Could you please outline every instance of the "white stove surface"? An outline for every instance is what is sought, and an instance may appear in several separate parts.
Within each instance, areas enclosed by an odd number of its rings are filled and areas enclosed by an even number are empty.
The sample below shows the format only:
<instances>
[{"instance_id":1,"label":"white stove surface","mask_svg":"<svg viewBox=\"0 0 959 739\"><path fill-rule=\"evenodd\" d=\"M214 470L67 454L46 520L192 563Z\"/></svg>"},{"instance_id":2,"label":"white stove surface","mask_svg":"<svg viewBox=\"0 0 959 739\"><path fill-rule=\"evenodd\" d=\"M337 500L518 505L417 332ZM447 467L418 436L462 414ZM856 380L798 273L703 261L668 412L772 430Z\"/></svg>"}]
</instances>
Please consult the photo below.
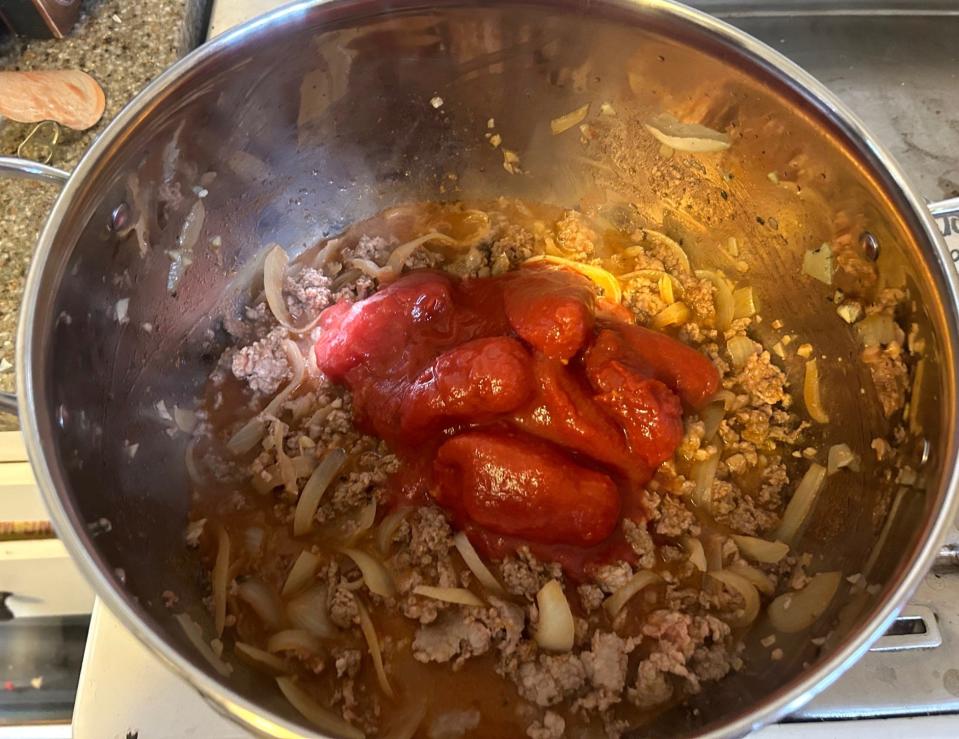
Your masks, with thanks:
<instances>
[{"instance_id":1,"label":"white stove surface","mask_svg":"<svg viewBox=\"0 0 959 739\"><path fill-rule=\"evenodd\" d=\"M912 613L924 618L927 633L898 639L894 651L872 652L796 717L798 721L771 726L755 734L762 739L818 739L828 737L868 736L872 739L897 739L914 736L930 739L959 737L959 574L954 569L951 574L930 576L915 596ZM247 739L253 735L218 714L195 690L173 673L130 634L99 602L95 604L74 716L74 739L171 739L176 738ZM808 38L777 38L781 29L763 24L775 22L776 13L763 15L762 3L744 1L750 12L729 12L726 17L775 45L805 66L851 103L910 171L916 165L933 171L911 172L928 198L943 197L942 189L956 184L940 177L938 191L929 192L927 176L938 173L929 163L928 149L922 149L923 161L914 160L911 143L901 129L916 121L901 122L889 114L889 108L911 109L910 90L886 90L882 110L868 106L869 92L853 73L835 75L833 68L818 68L819 50L810 48ZM211 37L246 19L282 4L276 0L214 0L209 32ZM939 171L955 172L956 157L959 153L959 128L937 138ZM811 21L812 37L826 45L842 38L842 32L824 32ZM959 232L949 234L953 253L959 255ZM711 0L695 3L710 11L724 4ZM29 735L39 739L63 735L43 732ZM954 529L949 541L959 544L959 530ZM852 49L839 52L845 63ZM13 736L0 731L0 739ZM865 63L860 71L868 77Z\"/></svg>"}]
</instances>

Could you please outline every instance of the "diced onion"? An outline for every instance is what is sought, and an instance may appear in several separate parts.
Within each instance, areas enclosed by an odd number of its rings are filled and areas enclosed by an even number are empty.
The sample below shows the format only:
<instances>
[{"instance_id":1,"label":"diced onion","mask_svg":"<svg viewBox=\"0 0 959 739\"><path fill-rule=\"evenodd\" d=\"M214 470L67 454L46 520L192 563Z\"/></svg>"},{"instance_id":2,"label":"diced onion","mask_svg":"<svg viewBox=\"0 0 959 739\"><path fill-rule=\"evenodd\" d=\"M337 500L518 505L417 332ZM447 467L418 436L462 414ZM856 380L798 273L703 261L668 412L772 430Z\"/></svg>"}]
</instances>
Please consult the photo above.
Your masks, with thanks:
<instances>
[{"instance_id":1,"label":"diced onion","mask_svg":"<svg viewBox=\"0 0 959 739\"><path fill-rule=\"evenodd\" d=\"M743 557L760 563L773 564L782 560L789 553L789 545L779 541L771 541L757 537L741 535L733 535L732 537Z\"/></svg>"},{"instance_id":2,"label":"diced onion","mask_svg":"<svg viewBox=\"0 0 959 739\"><path fill-rule=\"evenodd\" d=\"M702 542L697 538L690 536L684 536L681 540L683 547L687 553L690 562L701 572L705 572L707 568L707 564L705 552Z\"/></svg>"},{"instance_id":3,"label":"diced onion","mask_svg":"<svg viewBox=\"0 0 959 739\"><path fill-rule=\"evenodd\" d=\"M335 448L329 451L313 472L300 495L294 514L293 529L294 536L303 536L312 530L314 517L324 494L346 461L346 452L341 448Z\"/></svg>"},{"instance_id":4,"label":"diced onion","mask_svg":"<svg viewBox=\"0 0 959 739\"><path fill-rule=\"evenodd\" d=\"M693 504L699 507L708 510L711 506L712 501L711 496L712 486L718 467L720 456L718 451L703 461L698 461L694 464L691 475L695 485L692 495Z\"/></svg>"},{"instance_id":5,"label":"diced onion","mask_svg":"<svg viewBox=\"0 0 959 739\"><path fill-rule=\"evenodd\" d=\"M903 332L896 323L892 315L885 313L879 313L867 317L855 324L861 344L865 347L884 346L903 339Z\"/></svg>"},{"instance_id":6,"label":"diced onion","mask_svg":"<svg viewBox=\"0 0 959 739\"><path fill-rule=\"evenodd\" d=\"M281 593L284 598L288 597L302 589L311 582L319 568L321 561L319 556L308 551L304 550L299 555L292 567L283 586Z\"/></svg>"},{"instance_id":7,"label":"diced onion","mask_svg":"<svg viewBox=\"0 0 959 739\"><path fill-rule=\"evenodd\" d=\"M712 441L716 434L725 415L725 406L721 403L713 402L706 406L699 412L700 418L704 425L704 433L703 440L708 443Z\"/></svg>"},{"instance_id":8,"label":"diced onion","mask_svg":"<svg viewBox=\"0 0 959 739\"><path fill-rule=\"evenodd\" d=\"M284 340L283 346L288 361L293 371L293 376L291 380L270 402L263 410L244 425L226 444L228 450L235 456L246 453L253 449L262 439L267 425L265 417L275 415L281 406L286 400L301 384L305 375L305 362L297 344L290 340Z\"/></svg>"},{"instance_id":9,"label":"diced onion","mask_svg":"<svg viewBox=\"0 0 959 739\"><path fill-rule=\"evenodd\" d=\"M741 612L739 610L729 621L730 625L738 629L749 625L757 618L760 608L760 600L758 591L755 585L740 575L725 569L710 573L710 576L721 582L727 587L741 595L744 601L744 606Z\"/></svg>"},{"instance_id":10,"label":"diced onion","mask_svg":"<svg viewBox=\"0 0 959 739\"><path fill-rule=\"evenodd\" d=\"M372 621L366 608L360 599L356 599L361 628L362 632L367 643L370 654L373 661L378 683L385 694L391 698L396 697L394 693L385 670L380 643Z\"/></svg>"},{"instance_id":11,"label":"diced onion","mask_svg":"<svg viewBox=\"0 0 959 739\"><path fill-rule=\"evenodd\" d=\"M812 419L819 423L828 423L830 419L828 414L823 407L820 389L820 382L817 359L811 359L806 362L803 389L803 396L807 411Z\"/></svg>"},{"instance_id":12,"label":"diced onion","mask_svg":"<svg viewBox=\"0 0 959 739\"><path fill-rule=\"evenodd\" d=\"M837 591L841 581L841 572L835 571L813 575L807 585L801 591L786 593L779 596L770 603L767 613L774 628L783 633L797 633L810 627L827 610Z\"/></svg>"},{"instance_id":13,"label":"diced onion","mask_svg":"<svg viewBox=\"0 0 959 739\"><path fill-rule=\"evenodd\" d=\"M226 598L229 579L230 551L230 541L229 536L225 528L217 525L217 553L211 576L212 582L212 590L214 605L214 619L216 635L222 637L226 616Z\"/></svg>"},{"instance_id":14,"label":"diced onion","mask_svg":"<svg viewBox=\"0 0 959 739\"><path fill-rule=\"evenodd\" d=\"M780 525L775 534L775 538L787 544L792 544L816 502L819 495L823 488L826 476L826 469L817 463L812 463L804 475L786 508Z\"/></svg>"},{"instance_id":15,"label":"diced onion","mask_svg":"<svg viewBox=\"0 0 959 739\"><path fill-rule=\"evenodd\" d=\"M202 627L186 613L179 613L173 617L179 624L187 638L193 645L204 659L220 674L226 677L231 675L234 667L216 655L208 642L204 639Z\"/></svg>"},{"instance_id":16,"label":"diced onion","mask_svg":"<svg viewBox=\"0 0 959 739\"><path fill-rule=\"evenodd\" d=\"M287 629L271 635L267 643L267 650L271 653L287 651L298 652L304 652L310 654L317 654L321 649L321 644L315 635L305 629Z\"/></svg>"},{"instance_id":17,"label":"diced onion","mask_svg":"<svg viewBox=\"0 0 959 739\"><path fill-rule=\"evenodd\" d=\"M481 559L465 533L461 531L454 535L453 543L466 565L484 588L493 593L500 594L504 592L502 587Z\"/></svg>"},{"instance_id":18,"label":"diced onion","mask_svg":"<svg viewBox=\"0 0 959 739\"><path fill-rule=\"evenodd\" d=\"M550 121L551 130L553 135L558 135L580 124L585 119L589 112L590 104L586 104L566 114L555 118Z\"/></svg>"},{"instance_id":19,"label":"diced onion","mask_svg":"<svg viewBox=\"0 0 959 739\"><path fill-rule=\"evenodd\" d=\"M396 590L391 576L382 563L364 551L350 548L345 548L340 551L354 561L362 573L365 584L370 591L382 597L391 597L395 595Z\"/></svg>"},{"instance_id":20,"label":"diced onion","mask_svg":"<svg viewBox=\"0 0 959 739\"><path fill-rule=\"evenodd\" d=\"M687 305L682 302L674 302L652 317L650 324L653 328L659 330L671 326L685 324L690 319L691 313Z\"/></svg>"},{"instance_id":21,"label":"diced onion","mask_svg":"<svg viewBox=\"0 0 959 739\"><path fill-rule=\"evenodd\" d=\"M451 588L420 585L413 589L414 594L445 602L469 606L482 606L483 602L473 593L467 589L463 588Z\"/></svg>"},{"instance_id":22,"label":"diced onion","mask_svg":"<svg viewBox=\"0 0 959 739\"><path fill-rule=\"evenodd\" d=\"M692 123L684 123L667 113L661 113L644 122L645 128L661 143L679 151L694 153L718 152L730 148L731 140L727 134L716 131L700 124Z\"/></svg>"},{"instance_id":23,"label":"diced onion","mask_svg":"<svg viewBox=\"0 0 959 739\"><path fill-rule=\"evenodd\" d=\"M271 629L277 629L281 624L283 616L279 599L274 590L260 581L251 579L240 583L237 587L237 596L253 609L264 625Z\"/></svg>"},{"instance_id":24,"label":"diced onion","mask_svg":"<svg viewBox=\"0 0 959 739\"><path fill-rule=\"evenodd\" d=\"M733 319L750 318L758 312L758 308L753 289L752 287L743 287L733 291L733 300L734 306Z\"/></svg>"},{"instance_id":25,"label":"diced onion","mask_svg":"<svg viewBox=\"0 0 959 739\"><path fill-rule=\"evenodd\" d=\"M534 636L536 642L541 648L556 652L567 652L572 649L575 637L575 626L569 603L559 581L550 579L538 592L536 596L539 617Z\"/></svg>"},{"instance_id":26,"label":"diced onion","mask_svg":"<svg viewBox=\"0 0 959 739\"><path fill-rule=\"evenodd\" d=\"M234 649L235 653L246 661L251 663L255 666L265 668L270 672L283 674L289 671L284 661L273 654L246 643L237 641L234 645Z\"/></svg>"},{"instance_id":27,"label":"diced onion","mask_svg":"<svg viewBox=\"0 0 959 739\"><path fill-rule=\"evenodd\" d=\"M320 584L312 587L297 595L287 603L286 614L291 624L299 629L305 630L322 639L333 639L336 635L336 628L329 618L327 607L328 591L326 585Z\"/></svg>"},{"instance_id":28,"label":"diced onion","mask_svg":"<svg viewBox=\"0 0 959 739\"><path fill-rule=\"evenodd\" d=\"M833 275L833 256L831 248L828 243L823 243L818 250L811 251L807 251L804 256L802 271L807 275L812 277L828 285L832 285Z\"/></svg>"},{"instance_id":29,"label":"diced onion","mask_svg":"<svg viewBox=\"0 0 959 739\"><path fill-rule=\"evenodd\" d=\"M831 446L828 452L827 459L827 475L831 475L837 472L839 469L847 467L853 471L858 472L860 463L859 456L852 451L848 444L842 443Z\"/></svg>"},{"instance_id":30,"label":"diced onion","mask_svg":"<svg viewBox=\"0 0 959 739\"><path fill-rule=\"evenodd\" d=\"M603 605L611 619L617 615L632 597L645 588L662 580L660 575L650 570L640 570L631 577L624 585L605 600Z\"/></svg>"},{"instance_id":31,"label":"diced onion","mask_svg":"<svg viewBox=\"0 0 959 739\"><path fill-rule=\"evenodd\" d=\"M759 353L761 348L758 343L743 335L737 335L730 338L727 342L727 349L730 355L733 365L737 369L742 369L747 363L749 358L753 355Z\"/></svg>"},{"instance_id":32,"label":"diced onion","mask_svg":"<svg viewBox=\"0 0 959 739\"><path fill-rule=\"evenodd\" d=\"M275 680L279 688L291 705L301 714L324 733L333 736L340 736L346 739L364 739L365 734L348 723L337 714L318 704L289 677L280 677Z\"/></svg>"},{"instance_id":33,"label":"diced onion","mask_svg":"<svg viewBox=\"0 0 959 739\"><path fill-rule=\"evenodd\" d=\"M405 520L410 511L409 507L402 507L390 513L382 520L377 529L376 536L377 547L382 554L387 555L391 549L393 538L400 526Z\"/></svg>"},{"instance_id":34,"label":"diced onion","mask_svg":"<svg viewBox=\"0 0 959 739\"><path fill-rule=\"evenodd\" d=\"M645 238L666 248L678 263L683 272L691 272L691 267L688 256L683 248L674 239L659 231L643 228L642 232ZM626 249L625 253L630 256L630 249Z\"/></svg>"},{"instance_id":35,"label":"diced onion","mask_svg":"<svg viewBox=\"0 0 959 739\"><path fill-rule=\"evenodd\" d=\"M731 286L728 280L720 273L707 270L698 270L694 273L698 278L707 280L715 286L715 299L716 325L721 330L728 329L734 317L735 305Z\"/></svg>"},{"instance_id":36,"label":"diced onion","mask_svg":"<svg viewBox=\"0 0 959 739\"><path fill-rule=\"evenodd\" d=\"M752 566L742 562L738 562L726 568L728 571L740 576L754 585L760 593L767 595L773 595L775 591L775 585L769 576L760 570Z\"/></svg>"},{"instance_id":37,"label":"diced onion","mask_svg":"<svg viewBox=\"0 0 959 739\"><path fill-rule=\"evenodd\" d=\"M619 281L612 273L598 266L586 264L567 258L549 255L539 255L527 259L523 264L531 264L539 262L545 262L558 265L577 272L583 275L603 290L604 297L612 302L621 303L622 299L622 291Z\"/></svg>"}]
</instances>

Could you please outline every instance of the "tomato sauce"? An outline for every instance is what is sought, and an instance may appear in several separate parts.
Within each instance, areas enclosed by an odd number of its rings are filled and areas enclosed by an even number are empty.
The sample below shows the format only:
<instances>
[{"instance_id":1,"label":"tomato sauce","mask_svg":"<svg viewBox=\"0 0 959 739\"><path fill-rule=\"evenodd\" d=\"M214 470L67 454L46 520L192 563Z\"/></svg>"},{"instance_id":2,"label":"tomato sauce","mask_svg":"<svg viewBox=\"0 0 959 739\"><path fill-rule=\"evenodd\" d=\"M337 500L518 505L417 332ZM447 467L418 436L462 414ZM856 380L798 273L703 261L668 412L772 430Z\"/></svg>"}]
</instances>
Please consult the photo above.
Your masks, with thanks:
<instances>
[{"instance_id":1,"label":"tomato sauce","mask_svg":"<svg viewBox=\"0 0 959 739\"><path fill-rule=\"evenodd\" d=\"M334 382L346 385L352 392L356 427L387 441L404 463L392 483L397 502L436 502L486 553L500 557L523 545L564 564L571 576L581 576L590 566L630 556L620 525L623 516L643 520L641 491L663 461L671 458L683 436L682 407L699 408L719 387L719 373L706 357L671 337L631 324L625 311L597 298L590 282L580 274L550 265L535 265L496 277L460 280L448 274L424 270L410 273L362 301L332 305L321 317L322 332L314 348L319 368Z\"/></svg>"}]
</instances>

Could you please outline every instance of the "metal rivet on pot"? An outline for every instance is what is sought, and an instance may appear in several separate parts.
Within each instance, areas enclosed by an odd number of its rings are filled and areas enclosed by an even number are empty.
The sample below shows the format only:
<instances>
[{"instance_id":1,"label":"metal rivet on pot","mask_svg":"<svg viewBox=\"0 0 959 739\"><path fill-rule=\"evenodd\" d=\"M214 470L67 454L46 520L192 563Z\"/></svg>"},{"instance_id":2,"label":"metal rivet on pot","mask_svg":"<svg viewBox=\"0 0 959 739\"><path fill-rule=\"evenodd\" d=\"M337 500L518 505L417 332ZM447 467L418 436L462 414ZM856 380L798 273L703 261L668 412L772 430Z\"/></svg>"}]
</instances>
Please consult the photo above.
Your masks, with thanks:
<instances>
[{"instance_id":1,"label":"metal rivet on pot","mask_svg":"<svg viewBox=\"0 0 959 739\"><path fill-rule=\"evenodd\" d=\"M863 231L859 238L859 242L864 251L866 257L873 261L878 259L880 249L878 240L871 232Z\"/></svg>"},{"instance_id":2,"label":"metal rivet on pot","mask_svg":"<svg viewBox=\"0 0 959 739\"><path fill-rule=\"evenodd\" d=\"M109 227L112 232L122 232L127 230L131 224L131 216L129 207L126 202L122 202L115 207L111 213Z\"/></svg>"}]
</instances>

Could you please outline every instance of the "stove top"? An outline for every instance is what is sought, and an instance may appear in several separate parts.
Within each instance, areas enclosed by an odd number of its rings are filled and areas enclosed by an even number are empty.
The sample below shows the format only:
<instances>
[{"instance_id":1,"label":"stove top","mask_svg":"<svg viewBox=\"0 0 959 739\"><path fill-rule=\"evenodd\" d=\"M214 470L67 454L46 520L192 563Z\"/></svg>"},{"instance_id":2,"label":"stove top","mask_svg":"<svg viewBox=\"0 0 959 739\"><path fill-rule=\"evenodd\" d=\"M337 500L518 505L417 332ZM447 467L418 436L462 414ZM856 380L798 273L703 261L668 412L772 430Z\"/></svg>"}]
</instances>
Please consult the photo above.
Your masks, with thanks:
<instances>
[{"instance_id":1,"label":"stove top","mask_svg":"<svg viewBox=\"0 0 959 739\"><path fill-rule=\"evenodd\" d=\"M959 196L959 123L953 113L959 100L959 7L947 0L921 2L788 0L701 0L690 4L712 13L754 35L797 62L838 94L861 118L901 164L921 192L930 201ZM848 735L951 737L959 736L959 530L954 525L939 562L893 627L856 666L786 722L760 732L767 739ZM120 737L149 726L148 736L246 737L247 733L213 713L191 689L170 674L99 605L95 610L74 721L74 737ZM211 37L242 21L283 3L272 0L214 0L210 23ZM940 222L955 257L959 260L959 218ZM109 701L96 701L96 696L110 696Z\"/></svg>"}]
</instances>

